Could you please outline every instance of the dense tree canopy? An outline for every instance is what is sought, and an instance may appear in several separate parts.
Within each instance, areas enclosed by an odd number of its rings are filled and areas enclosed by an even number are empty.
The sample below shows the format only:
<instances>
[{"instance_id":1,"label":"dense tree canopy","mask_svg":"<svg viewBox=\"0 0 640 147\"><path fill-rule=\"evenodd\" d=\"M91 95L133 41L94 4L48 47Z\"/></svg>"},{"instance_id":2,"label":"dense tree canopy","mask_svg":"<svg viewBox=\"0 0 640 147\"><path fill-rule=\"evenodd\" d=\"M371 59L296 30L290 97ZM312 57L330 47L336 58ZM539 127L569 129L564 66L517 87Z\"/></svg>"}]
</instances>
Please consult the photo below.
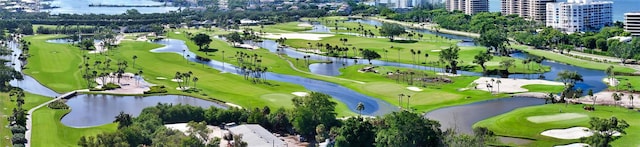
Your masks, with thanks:
<instances>
[{"instance_id":1,"label":"dense tree canopy","mask_svg":"<svg viewBox=\"0 0 640 147\"><path fill-rule=\"evenodd\" d=\"M441 137L442 133L439 128L440 124L436 121L426 119L417 114L406 111L402 111L400 112L394 112L385 116L381 121L382 125L378 128L375 139L376 146L400 146L404 147L421 146L441 146Z\"/></svg>"},{"instance_id":2,"label":"dense tree canopy","mask_svg":"<svg viewBox=\"0 0 640 147\"><path fill-rule=\"evenodd\" d=\"M384 36L388 37L391 40L389 41L394 41L394 37L403 34L407 33L406 32L404 27L398 24L390 23L383 23L379 30L381 35Z\"/></svg>"},{"instance_id":3,"label":"dense tree canopy","mask_svg":"<svg viewBox=\"0 0 640 147\"><path fill-rule=\"evenodd\" d=\"M203 50L203 46L207 45L208 47L208 44L212 42L212 40L210 36L206 34L201 33L196 35L190 40L194 41L194 42L199 48L199 50Z\"/></svg>"}]
</instances>

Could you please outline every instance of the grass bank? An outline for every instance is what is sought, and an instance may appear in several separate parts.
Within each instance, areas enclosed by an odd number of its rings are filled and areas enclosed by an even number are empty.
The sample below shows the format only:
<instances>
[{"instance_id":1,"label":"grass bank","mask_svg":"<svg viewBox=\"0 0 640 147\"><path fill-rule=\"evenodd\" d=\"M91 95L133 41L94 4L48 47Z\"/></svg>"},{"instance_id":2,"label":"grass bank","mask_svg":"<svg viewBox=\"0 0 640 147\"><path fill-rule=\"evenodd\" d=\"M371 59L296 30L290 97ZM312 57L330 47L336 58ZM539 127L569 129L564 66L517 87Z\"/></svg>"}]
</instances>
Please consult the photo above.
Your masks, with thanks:
<instances>
[{"instance_id":1,"label":"grass bank","mask_svg":"<svg viewBox=\"0 0 640 147\"><path fill-rule=\"evenodd\" d=\"M603 106L596 106L596 111L591 112L583 110L583 105L570 105L566 108L564 104L549 104L544 105L521 108L475 123L473 127L487 127L498 135L534 139L533 143L526 146L548 146L570 144L581 140L568 140L558 139L541 135L540 133L546 130L553 129L563 129L578 126L589 127L589 117L594 117L609 118L613 116L626 121L631 126L625 131L628 133L611 144L614 146L636 146L640 145L640 120L640 113L635 111L619 107ZM550 121L542 123L535 123L527 120L528 117L560 114L564 113L572 113L589 116L587 117Z\"/></svg>"},{"instance_id":2,"label":"grass bank","mask_svg":"<svg viewBox=\"0 0 640 147\"><path fill-rule=\"evenodd\" d=\"M12 115L13 111L13 109L17 107L16 104L16 99L15 97L9 98L9 94L5 92L1 92L3 93L0 93L0 105L2 109L0 109L0 116L4 116L6 115L7 117ZM51 98L37 95L29 93L25 93L25 103L22 108L26 111L38 105L48 101L52 99ZM0 125L5 129L0 129L0 137L3 137L0 141L0 146L12 146L11 141L11 135L12 137L11 130L8 128L4 128L4 126L7 126L9 122L8 121L5 117L2 118L4 119L0 119Z\"/></svg>"},{"instance_id":3,"label":"grass bank","mask_svg":"<svg viewBox=\"0 0 640 147\"><path fill-rule=\"evenodd\" d=\"M631 68L625 67L618 64L604 63L584 60L571 57L549 51L536 49L532 49L527 46L518 45L514 45L513 48L519 49L525 51L530 54L537 56L545 57L546 59L560 62L572 65L590 69L601 70L604 72L609 66L614 66L614 71L620 73L632 73L636 72L636 70Z\"/></svg>"},{"instance_id":4,"label":"grass bank","mask_svg":"<svg viewBox=\"0 0 640 147\"><path fill-rule=\"evenodd\" d=\"M32 135L31 146L36 147L61 146L77 146L77 143L82 136L93 136L101 133L108 132L114 132L117 128L117 124L113 123L95 127L83 128L76 128L68 127L61 123L60 121L63 116L72 110L60 110L52 109L47 107L43 107L33 112L33 128Z\"/></svg>"}]
</instances>

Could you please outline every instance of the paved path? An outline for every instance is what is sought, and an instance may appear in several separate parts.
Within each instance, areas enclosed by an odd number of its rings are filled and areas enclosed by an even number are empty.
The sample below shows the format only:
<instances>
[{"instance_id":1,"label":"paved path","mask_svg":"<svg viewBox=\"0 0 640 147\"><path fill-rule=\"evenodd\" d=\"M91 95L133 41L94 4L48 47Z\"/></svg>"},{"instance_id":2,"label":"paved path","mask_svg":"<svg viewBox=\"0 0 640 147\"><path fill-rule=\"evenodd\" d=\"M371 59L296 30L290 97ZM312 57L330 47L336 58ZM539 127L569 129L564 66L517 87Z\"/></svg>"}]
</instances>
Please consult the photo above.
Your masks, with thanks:
<instances>
[{"instance_id":1,"label":"paved path","mask_svg":"<svg viewBox=\"0 0 640 147\"><path fill-rule=\"evenodd\" d=\"M27 130L25 133L25 138L27 139L27 143L25 145L26 147L30 147L31 138L32 126L32 115L34 111L49 104L53 102L61 99L66 98L71 95L74 95L78 92L76 91L71 91L73 92L66 93L57 97L56 98L44 103L37 106L29 110L27 115L27 119L26 126Z\"/></svg>"}]
</instances>

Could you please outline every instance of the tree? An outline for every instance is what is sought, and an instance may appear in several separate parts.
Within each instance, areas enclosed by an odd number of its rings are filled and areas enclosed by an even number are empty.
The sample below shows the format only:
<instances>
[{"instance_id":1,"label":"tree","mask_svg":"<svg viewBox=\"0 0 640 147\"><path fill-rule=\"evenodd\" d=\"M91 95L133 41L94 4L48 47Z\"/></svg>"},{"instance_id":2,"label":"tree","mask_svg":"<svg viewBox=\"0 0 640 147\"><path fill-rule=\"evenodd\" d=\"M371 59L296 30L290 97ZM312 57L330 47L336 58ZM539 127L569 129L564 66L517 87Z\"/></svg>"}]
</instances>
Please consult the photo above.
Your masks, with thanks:
<instances>
[{"instance_id":1,"label":"tree","mask_svg":"<svg viewBox=\"0 0 640 147\"><path fill-rule=\"evenodd\" d=\"M583 138L581 139L592 146L599 147L607 147L612 146L609 144L619 138L619 136L613 136L618 133L622 134L626 134L625 129L629 127L629 124L625 121L620 119L620 120L615 117L611 117L610 119L602 118L592 117L589 123L590 125L590 131L594 131L593 135L589 137Z\"/></svg>"},{"instance_id":2,"label":"tree","mask_svg":"<svg viewBox=\"0 0 640 147\"><path fill-rule=\"evenodd\" d=\"M405 28L398 24L390 23L383 23L379 30L381 35L384 36L388 37L391 40L389 41L394 41L395 36L401 35L406 33Z\"/></svg>"},{"instance_id":3,"label":"tree","mask_svg":"<svg viewBox=\"0 0 640 147\"><path fill-rule=\"evenodd\" d=\"M617 105L618 101L622 100L621 99L621 94L623 93L618 94L616 93L612 93L612 97L616 103Z\"/></svg>"},{"instance_id":4,"label":"tree","mask_svg":"<svg viewBox=\"0 0 640 147\"><path fill-rule=\"evenodd\" d=\"M628 98L630 101L631 107L633 108L634 107L633 104L634 97L632 93L631 92L628 96Z\"/></svg>"},{"instance_id":5,"label":"tree","mask_svg":"<svg viewBox=\"0 0 640 147\"><path fill-rule=\"evenodd\" d=\"M195 135L206 143L209 141L209 135L212 131L207 127L207 123L203 121L201 122L197 122L191 121L186 125L190 128L186 131L191 135Z\"/></svg>"},{"instance_id":6,"label":"tree","mask_svg":"<svg viewBox=\"0 0 640 147\"><path fill-rule=\"evenodd\" d=\"M557 79L555 79L563 82L566 87L567 85L568 84L575 85L576 82L580 81L584 81L581 74L578 73L574 71L563 70L557 74Z\"/></svg>"},{"instance_id":7,"label":"tree","mask_svg":"<svg viewBox=\"0 0 640 147\"><path fill-rule=\"evenodd\" d=\"M242 138L243 138L242 134L238 134L240 135L233 135L233 141L232 146L235 147L246 147L248 146L247 142L243 141Z\"/></svg>"},{"instance_id":8,"label":"tree","mask_svg":"<svg viewBox=\"0 0 640 147\"><path fill-rule=\"evenodd\" d=\"M440 124L436 121L423 118L422 116L408 111L401 111L399 112L393 112L384 116L381 121L377 130L375 140L376 146L439 146L442 135L440 128Z\"/></svg>"},{"instance_id":9,"label":"tree","mask_svg":"<svg viewBox=\"0 0 640 147\"><path fill-rule=\"evenodd\" d=\"M135 63L137 58L138 58L135 54L132 58L133 58L133 68L135 68Z\"/></svg>"},{"instance_id":10,"label":"tree","mask_svg":"<svg viewBox=\"0 0 640 147\"><path fill-rule=\"evenodd\" d=\"M514 66L515 64L515 60L513 59L503 59L500 63L500 64L504 69L504 70L508 72L508 70L509 68Z\"/></svg>"},{"instance_id":11,"label":"tree","mask_svg":"<svg viewBox=\"0 0 640 147\"><path fill-rule=\"evenodd\" d=\"M487 71L486 68L485 63L492 60L493 58L494 57L487 52L480 51L477 55L474 56L473 64L474 63L479 64L481 67L483 71L483 74L487 75Z\"/></svg>"},{"instance_id":12,"label":"tree","mask_svg":"<svg viewBox=\"0 0 640 147\"><path fill-rule=\"evenodd\" d=\"M372 50L366 49L362 51L363 57L369 61L369 64L373 64L371 62L372 59L377 59L382 57L376 52Z\"/></svg>"},{"instance_id":13,"label":"tree","mask_svg":"<svg viewBox=\"0 0 640 147\"><path fill-rule=\"evenodd\" d=\"M91 50L91 47L95 46L94 45L93 39L86 39L82 40L79 44L79 46L85 50Z\"/></svg>"},{"instance_id":14,"label":"tree","mask_svg":"<svg viewBox=\"0 0 640 147\"><path fill-rule=\"evenodd\" d=\"M499 90L501 82L501 81L499 78L496 82L497 86L497 93L500 93Z\"/></svg>"},{"instance_id":15,"label":"tree","mask_svg":"<svg viewBox=\"0 0 640 147\"><path fill-rule=\"evenodd\" d=\"M237 45L237 43L241 43L243 42L242 38L238 32L234 32L230 34L229 34L226 36L228 41L232 42L233 46L236 47Z\"/></svg>"},{"instance_id":16,"label":"tree","mask_svg":"<svg viewBox=\"0 0 640 147\"><path fill-rule=\"evenodd\" d=\"M112 122L118 122L118 128L122 128L130 126L133 122L132 116L129 114L127 114L122 111L121 111L119 115L116 116L114 121Z\"/></svg>"},{"instance_id":17,"label":"tree","mask_svg":"<svg viewBox=\"0 0 640 147\"><path fill-rule=\"evenodd\" d=\"M336 104L335 102L331 101L332 97L326 94L315 92L311 92L308 96L302 97L296 97L292 100L294 105L292 123L296 131L307 138L312 138L316 133L315 127L322 124L327 128L331 128L337 124L335 108Z\"/></svg>"},{"instance_id":18,"label":"tree","mask_svg":"<svg viewBox=\"0 0 640 147\"><path fill-rule=\"evenodd\" d=\"M375 137L374 126L369 122L360 117L351 117L344 121L342 126L338 129L336 139L336 146L341 147L373 147Z\"/></svg>"},{"instance_id":19,"label":"tree","mask_svg":"<svg viewBox=\"0 0 640 147\"><path fill-rule=\"evenodd\" d=\"M359 102L356 108L356 110L360 111L359 112L359 115L361 115L363 110L365 109L365 107L363 103L361 102Z\"/></svg>"},{"instance_id":20,"label":"tree","mask_svg":"<svg viewBox=\"0 0 640 147\"><path fill-rule=\"evenodd\" d=\"M589 89L587 94L593 102L592 107L595 108L595 105L597 96L594 96L594 93L592 89Z\"/></svg>"},{"instance_id":21,"label":"tree","mask_svg":"<svg viewBox=\"0 0 640 147\"><path fill-rule=\"evenodd\" d=\"M212 40L209 35L201 33L196 35L190 40L194 41L195 44L199 47L199 51L202 51L203 49L202 47L206 45L207 45L212 42Z\"/></svg>"},{"instance_id":22,"label":"tree","mask_svg":"<svg viewBox=\"0 0 640 147\"><path fill-rule=\"evenodd\" d=\"M506 33L506 31L502 31L497 29L493 29L486 31L480 35L480 37L477 42L484 46L486 46L490 49L492 49L496 52L501 51L503 51L504 45L508 41ZM500 52L500 55L507 55L507 53L505 52Z\"/></svg>"},{"instance_id":23,"label":"tree","mask_svg":"<svg viewBox=\"0 0 640 147\"><path fill-rule=\"evenodd\" d=\"M460 50L460 48L456 45L451 47L450 47L441 51L439 56L441 61L448 62L450 70L450 73L455 74L457 74L457 67L459 55L458 53Z\"/></svg>"}]
</instances>

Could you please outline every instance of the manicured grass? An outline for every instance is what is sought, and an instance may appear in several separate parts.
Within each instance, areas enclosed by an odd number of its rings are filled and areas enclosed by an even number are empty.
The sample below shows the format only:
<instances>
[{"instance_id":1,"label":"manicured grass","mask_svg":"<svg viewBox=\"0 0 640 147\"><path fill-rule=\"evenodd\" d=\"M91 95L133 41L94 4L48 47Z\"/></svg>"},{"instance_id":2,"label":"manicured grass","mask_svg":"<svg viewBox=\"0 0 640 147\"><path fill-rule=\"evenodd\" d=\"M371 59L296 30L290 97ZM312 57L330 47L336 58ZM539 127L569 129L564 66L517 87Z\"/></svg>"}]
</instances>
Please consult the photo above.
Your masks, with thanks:
<instances>
[{"instance_id":1,"label":"manicured grass","mask_svg":"<svg viewBox=\"0 0 640 147\"><path fill-rule=\"evenodd\" d=\"M620 82L618 86L617 85L618 90L630 90L627 85L630 83L633 89L637 91L639 91L640 89L640 77L638 76L615 76L616 79ZM611 87L608 89L613 90L617 89L615 88L617 87Z\"/></svg>"},{"instance_id":2,"label":"manicured grass","mask_svg":"<svg viewBox=\"0 0 640 147\"><path fill-rule=\"evenodd\" d=\"M61 123L60 120L64 115L71 111L69 110L57 110L51 109L47 107L43 107L33 112L33 129L31 142L31 146L36 147L63 146L77 146L77 143L82 136L91 136L106 132L114 132L117 128L117 124L113 123L108 124L100 126L87 128L74 128L68 127Z\"/></svg>"},{"instance_id":3,"label":"manicured grass","mask_svg":"<svg viewBox=\"0 0 640 147\"><path fill-rule=\"evenodd\" d=\"M1 107L0 112L0 116L8 116L12 115L12 110L17 107L15 101L16 97L12 97L10 101L9 96L9 94L5 92L1 92L3 93L0 93L0 105ZM51 98L37 95L28 93L25 93L25 104L23 105L23 109L27 111L32 108L47 101L51 100ZM12 136L11 132L9 128L5 128L8 124L8 119L7 121L6 117L2 117L2 119L0 119L0 125L4 129L0 129L0 146L11 146L10 141L11 143L11 136Z\"/></svg>"},{"instance_id":4,"label":"manicured grass","mask_svg":"<svg viewBox=\"0 0 640 147\"><path fill-rule=\"evenodd\" d=\"M607 63L603 63L590 61L578 59L571 57L559 54L554 53L550 51L534 49L531 49L525 46L519 45L515 45L511 47L513 47L527 52L530 54L538 56L543 56L547 59L564 63L590 69L602 70L606 70L609 66L614 66L614 70L615 72L624 73L632 73L636 72L636 70L616 64Z\"/></svg>"},{"instance_id":5,"label":"manicured grass","mask_svg":"<svg viewBox=\"0 0 640 147\"><path fill-rule=\"evenodd\" d=\"M324 38L319 41L313 41L298 39L289 39L284 43L295 48L310 48L309 44L311 44L311 48L317 49L316 44L318 43L334 45L345 46L349 48L348 55L352 57L356 56L360 57L359 48L377 51L381 56L381 60L411 64L415 64L439 67L444 67L444 65L435 63L435 62L439 61L439 51L448 48L456 43L453 41L437 38L433 40L424 41L420 41L412 43L403 43L391 42L387 39L383 38L368 38L349 35L336 35L336 36ZM477 72L482 72L482 68L473 62L475 55L482 51L486 51L485 47L461 47L459 54L459 65L462 69ZM520 59L515 59L515 66L509 68L509 71L513 73L537 73L538 64L532 62L527 69ZM491 61L486 64L488 70L497 69L504 69L500 65L500 61L510 58L511 59L515 58L495 56ZM420 50L422 54L413 56L411 49L415 51ZM546 66L542 66L542 71L549 71L550 67ZM348 41L344 44L339 40L345 37ZM352 48L359 49L354 53ZM425 53L430 55L428 56L425 61ZM389 48L393 45L393 49Z\"/></svg>"},{"instance_id":6,"label":"manicured grass","mask_svg":"<svg viewBox=\"0 0 640 147\"><path fill-rule=\"evenodd\" d=\"M66 37L61 35L36 35L34 36L29 36L25 37L25 40L31 42L29 54L32 56L28 58L28 63L23 73L33 76L36 79L41 83L45 83L44 85L59 93L68 92L82 88L86 88L86 82L78 82L83 81L82 77L82 73L79 67L81 66L83 51L77 47L70 44L62 44L46 43L47 40L64 37Z\"/></svg>"},{"instance_id":7,"label":"manicured grass","mask_svg":"<svg viewBox=\"0 0 640 147\"><path fill-rule=\"evenodd\" d=\"M251 26L247 28L250 28L257 32L261 31L265 32L274 33L287 33L296 32L307 31L312 29L312 27L306 26L300 26L298 25L302 23L300 22L290 22L286 23L280 23L272 25L256 26ZM244 28L246 27L241 27Z\"/></svg>"},{"instance_id":8,"label":"manicured grass","mask_svg":"<svg viewBox=\"0 0 640 147\"><path fill-rule=\"evenodd\" d=\"M535 141L527 146L549 146L567 144L581 141L579 140L567 140L557 139L540 135L541 132L550 129L562 129L576 126L589 127L589 118L580 118L541 123L534 123L527 120L527 117L536 116L553 115L563 113L575 113L587 115L590 117L594 117L609 118L613 116L626 121L631 126L625 130L628 133L611 144L614 146L639 146L640 144L640 120L640 113L635 111L619 107L603 106L596 106L596 111L591 112L583 110L583 104L565 106L565 104L547 104L549 105L544 105L521 108L516 110L481 121L475 124L474 127L487 127L499 135L535 139Z\"/></svg>"},{"instance_id":9,"label":"manicured grass","mask_svg":"<svg viewBox=\"0 0 640 147\"><path fill-rule=\"evenodd\" d=\"M534 84L530 85L526 85L521 87L529 90L529 92L537 92L552 93L556 93L561 92L564 90L564 86L558 85L549 85L538 84Z\"/></svg>"},{"instance_id":10,"label":"manicured grass","mask_svg":"<svg viewBox=\"0 0 640 147\"><path fill-rule=\"evenodd\" d=\"M454 83L432 83L427 85L427 87L422 87L418 84L414 85L409 85L405 83L396 83L396 80L386 77L385 75L387 71L395 71L398 69L405 71L408 69L385 66L379 66L375 68L380 73L361 73L356 70L363 68L366 65L354 65L340 71L344 74L338 77L340 77L367 82L364 84L348 84L347 87L355 90L383 100L395 105L399 105L398 98L398 94L411 95L410 104L411 108L419 112L426 112L444 107L470 103L501 97L505 97L507 95L498 95L492 96L489 92L477 90L461 90L461 88L469 87L472 82L478 78L473 76L447 77L451 79ZM417 92L406 89L410 86L416 86L424 90ZM433 72L427 71L428 74L433 77L435 75ZM402 104L406 108L406 96Z\"/></svg>"}]
</instances>

